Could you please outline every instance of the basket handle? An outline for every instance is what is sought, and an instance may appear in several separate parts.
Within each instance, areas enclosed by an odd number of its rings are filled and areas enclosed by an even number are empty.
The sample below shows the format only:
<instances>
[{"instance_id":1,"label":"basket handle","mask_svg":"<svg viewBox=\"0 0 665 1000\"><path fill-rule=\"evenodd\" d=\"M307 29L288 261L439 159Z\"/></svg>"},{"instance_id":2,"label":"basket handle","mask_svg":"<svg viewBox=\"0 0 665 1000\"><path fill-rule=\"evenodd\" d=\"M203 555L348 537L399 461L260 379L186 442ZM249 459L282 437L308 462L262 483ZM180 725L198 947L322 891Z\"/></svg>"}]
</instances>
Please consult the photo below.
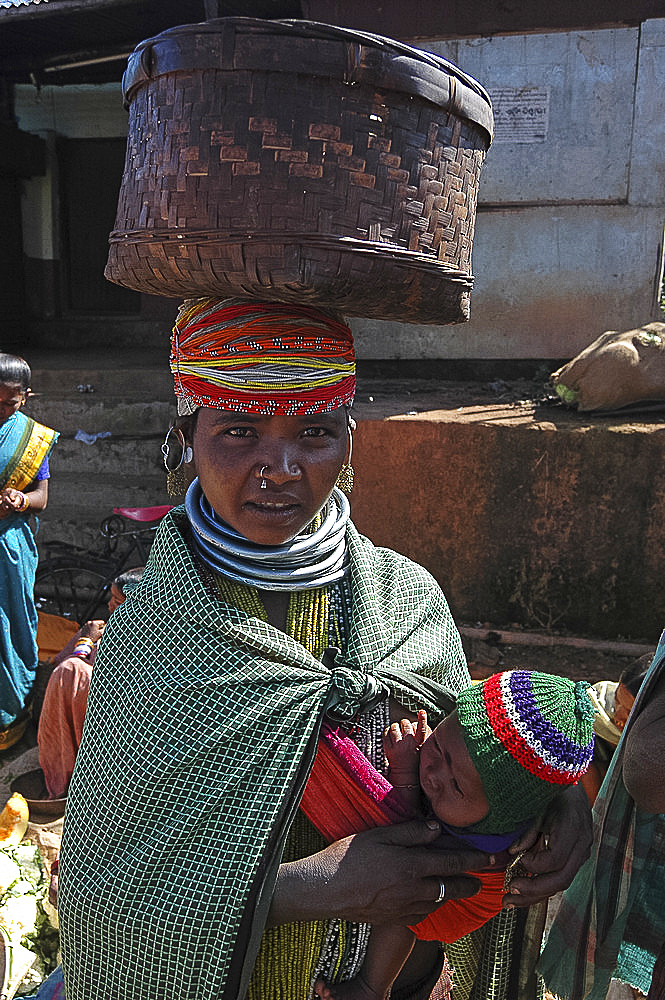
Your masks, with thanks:
<instances>
[{"instance_id":1,"label":"basket handle","mask_svg":"<svg viewBox=\"0 0 665 1000\"><path fill-rule=\"evenodd\" d=\"M123 103L126 111L130 107L130 89L151 80L154 62L152 45L147 44L137 49L129 56L128 63L122 78L122 92L124 96Z\"/></svg>"}]
</instances>

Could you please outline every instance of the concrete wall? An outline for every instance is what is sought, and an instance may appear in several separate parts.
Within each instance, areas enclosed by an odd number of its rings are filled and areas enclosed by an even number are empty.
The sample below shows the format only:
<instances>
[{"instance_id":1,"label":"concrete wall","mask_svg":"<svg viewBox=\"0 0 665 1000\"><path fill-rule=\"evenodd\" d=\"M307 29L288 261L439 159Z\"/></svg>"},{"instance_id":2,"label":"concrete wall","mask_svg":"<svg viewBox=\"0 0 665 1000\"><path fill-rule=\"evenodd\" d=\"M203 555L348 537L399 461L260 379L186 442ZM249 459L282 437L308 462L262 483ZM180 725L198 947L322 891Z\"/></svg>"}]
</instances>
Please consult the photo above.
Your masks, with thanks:
<instances>
[{"instance_id":1,"label":"concrete wall","mask_svg":"<svg viewBox=\"0 0 665 1000\"><path fill-rule=\"evenodd\" d=\"M387 344L394 357L509 358L570 358L607 329L629 329L659 317L657 298L661 280L665 207L665 120L659 98L665 86L665 20L652 20L640 27L572 33L483 38L444 42L420 41L422 47L443 55L480 81L493 98L498 132L482 170L473 258L475 277L470 324L448 328L404 326L364 320L353 322L364 356L380 358ZM540 128L522 129L522 141L512 141L519 91L523 91L525 112L547 111Z\"/></svg>"},{"instance_id":2,"label":"concrete wall","mask_svg":"<svg viewBox=\"0 0 665 1000\"><path fill-rule=\"evenodd\" d=\"M61 432L52 456L48 508L40 520L38 546L54 539L95 549L100 545L99 524L117 506L153 506L169 503L160 447L175 412L172 383L168 370L167 357L158 359L153 364L141 363L134 356L128 366L115 369L88 363L83 358L76 369L59 366L51 358L43 368L39 358L31 358L33 394L26 409L30 416ZM79 431L95 439L90 443L75 438Z\"/></svg>"},{"instance_id":3,"label":"concrete wall","mask_svg":"<svg viewBox=\"0 0 665 1000\"><path fill-rule=\"evenodd\" d=\"M657 96L665 91L665 18L631 28L442 41L420 40L421 47L440 53L482 82L494 99L498 131L482 172L473 264L476 279L470 324L450 327L420 326L359 320L352 321L360 357L370 359L456 358L460 359L525 358L568 359L607 329L629 329L658 317L665 209L665 118ZM42 134L55 133L73 138L125 136L126 122L118 84L99 87L17 88L16 112L20 128ZM47 254L55 251L43 232L35 233L46 193L42 182L32 182L25 191L26 246Z\"/></svg>"},{"instance_id":4,"label":"concrete wall","mask_svg":"<svg viewBox=\"0 0 665 1000\"><path fill-rule=\"evenodd\" d=\"M362 405L353 455L357 486L351 499L354 521L374 542L402 551L428 568L442 585L458 623L512 623L536 629L569 629L575 634L630 638L656 643L665 621L665 591L662 586L662 559L665 548L665 427L656 417L644 423L536 409L532 405L456 407L445 408L364 419ZM407 407L420 410L417 397L410 396Z\"/></svg>"}]
</instances>

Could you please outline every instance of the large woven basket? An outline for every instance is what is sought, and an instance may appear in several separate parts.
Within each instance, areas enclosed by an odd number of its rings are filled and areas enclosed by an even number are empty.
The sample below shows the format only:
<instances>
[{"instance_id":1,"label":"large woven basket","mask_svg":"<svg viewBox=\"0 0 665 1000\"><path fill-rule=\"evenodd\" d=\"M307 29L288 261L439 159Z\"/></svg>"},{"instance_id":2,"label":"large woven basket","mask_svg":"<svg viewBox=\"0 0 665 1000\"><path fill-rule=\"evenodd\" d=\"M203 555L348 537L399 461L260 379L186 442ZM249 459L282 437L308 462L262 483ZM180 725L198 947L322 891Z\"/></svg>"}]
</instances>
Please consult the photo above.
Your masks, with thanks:
<instances>
[{"instance_id":1,"label":"large woven basket","mask_svg":"<svg viewBox=\"0 0 665 1000\"><path fill-rule=\"evenodd\" d=\"M126 161L105 277L142 292L182 298L199 295L249 295L338 307L344 314L443 325L468 320L471 283L471 256L480 168L492 136L493 121L490 98L477 83L442 58L382 37L311 22L224 18L171 29L140 44L130 58L122 84L130 121Z\"/></svg>"}]
</instances>

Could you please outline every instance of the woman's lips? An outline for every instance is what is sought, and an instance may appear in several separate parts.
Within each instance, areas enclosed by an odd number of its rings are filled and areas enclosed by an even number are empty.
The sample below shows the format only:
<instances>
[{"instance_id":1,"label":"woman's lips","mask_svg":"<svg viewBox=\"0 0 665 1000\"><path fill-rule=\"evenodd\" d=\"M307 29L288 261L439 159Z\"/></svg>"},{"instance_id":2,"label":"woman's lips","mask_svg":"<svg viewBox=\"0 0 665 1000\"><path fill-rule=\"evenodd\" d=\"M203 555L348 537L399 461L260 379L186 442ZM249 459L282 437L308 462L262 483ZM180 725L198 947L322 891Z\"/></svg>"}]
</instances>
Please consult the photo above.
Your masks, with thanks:
<instances>
[{"instance_id":1,"label":"woman's lips","mask_svg":"<svg viewBox=\"0 0 665 1000\"><path fill-rule=\"evenodd\" d=\"M295 502L260 500L262 501L248 501L245 506L250 512L269 517L283 517L292 514L299 509L299 504Z\"/></svg>"}]
</instances>

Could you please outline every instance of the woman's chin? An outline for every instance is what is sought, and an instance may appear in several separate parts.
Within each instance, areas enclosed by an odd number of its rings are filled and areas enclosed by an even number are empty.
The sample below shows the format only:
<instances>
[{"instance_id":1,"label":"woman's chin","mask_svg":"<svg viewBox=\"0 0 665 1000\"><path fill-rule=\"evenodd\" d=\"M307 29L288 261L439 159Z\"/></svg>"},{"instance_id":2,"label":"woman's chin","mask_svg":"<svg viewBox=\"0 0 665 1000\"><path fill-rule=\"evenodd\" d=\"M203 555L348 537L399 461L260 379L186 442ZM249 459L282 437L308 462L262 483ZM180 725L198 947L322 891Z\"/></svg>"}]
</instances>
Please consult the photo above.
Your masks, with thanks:
<instances>
[{"instance_id":1,"label":"woman's chin","mask_svg":"<svg viewBox=\"0 0 665 1000\"><path fill-rule=\"evenodd\" d=\"M243 508L242 525L238 525L236 529L240 531L249 540L257 544L269 546L276 546L286 543L300 533L309 522L309 518L303 519L302 509L297 505L278 506L267 504L246 503Z\"/></svg>"}]
</instances>

